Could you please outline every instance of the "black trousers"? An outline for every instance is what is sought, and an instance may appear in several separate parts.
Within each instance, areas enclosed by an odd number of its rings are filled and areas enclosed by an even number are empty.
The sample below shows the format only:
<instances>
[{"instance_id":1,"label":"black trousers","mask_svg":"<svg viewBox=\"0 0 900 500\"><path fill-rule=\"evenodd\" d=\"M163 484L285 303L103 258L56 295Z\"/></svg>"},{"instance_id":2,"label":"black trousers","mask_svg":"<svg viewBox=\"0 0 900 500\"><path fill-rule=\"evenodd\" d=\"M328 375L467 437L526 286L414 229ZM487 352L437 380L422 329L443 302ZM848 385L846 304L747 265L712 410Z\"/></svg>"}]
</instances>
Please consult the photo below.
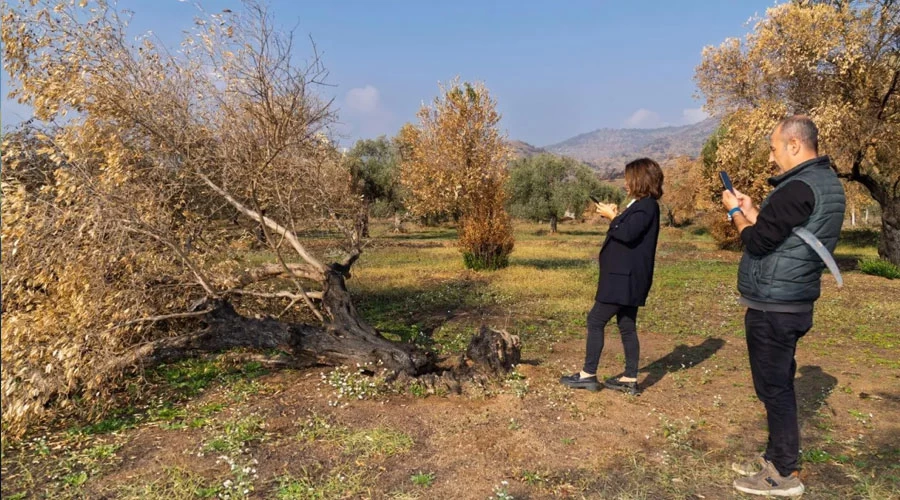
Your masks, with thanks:
<instances>
[{"instance_id":1,"label":"black trousers","mask_svg":"<svg viewBox=\"0 0 900 500\"><path fill-rule=\"evenodd\" d=\"M765 404L769 434L765 455L768 460L773 463L782 476L786 476L799 469L799 448L800 442L797 406L794 383L796 368L795 354L797 342L812 326L813 312L795 313L770 312L748 309L745 316L746 337L752 376L757 397Z\"/></svg>"},{"instance_id":2,"label":"black trousers","mask_svg":"<svg viewBox=\"0 0 900 500\"><path fill-rule=\"evenodd\" d=\"M626 365L624 373L625 377L636 378L638 373L639 345L636 329L637 306L628 306L598 302L595 301L594 305L587 317L587 340L585 360L583 371L589 373L596 373L604 345L604 331L606 325L615 314L617 318L617 324L619 328L625 353Z\"/></svg>"}]
</instances>

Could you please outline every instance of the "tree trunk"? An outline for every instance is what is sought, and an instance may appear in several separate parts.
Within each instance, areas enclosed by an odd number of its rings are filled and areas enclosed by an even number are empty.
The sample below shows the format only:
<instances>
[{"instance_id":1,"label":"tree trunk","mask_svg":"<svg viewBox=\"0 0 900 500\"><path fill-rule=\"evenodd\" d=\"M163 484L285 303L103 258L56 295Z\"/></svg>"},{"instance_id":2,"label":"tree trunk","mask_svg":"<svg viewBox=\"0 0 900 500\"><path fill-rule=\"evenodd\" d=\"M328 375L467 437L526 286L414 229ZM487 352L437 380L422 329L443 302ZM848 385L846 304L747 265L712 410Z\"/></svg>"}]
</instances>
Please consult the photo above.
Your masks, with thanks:
<instances>
[{"instance_id":1,"label":"tree trunk","mask_svg":"<svg viewBox=\"0 0 900 500\"><path fill-rule=\"evenodd\" d=\"M250 318L238 314L228 301L219 301L213 304L212 310L201 318L206 327L197 332L180 336L161 339L138 347L100 367L95 373L96 380L101 380L135 365L147 366L189 358L203 353L218 352L237 347L248 347L256 349L276 349L287 353L289 357L280 359L279 364L300 368L317 365L354 365L369 366L374 371L385 369L393 373L414 376L433 371L435 360L431 354L412 344L393 342L384 338L361 319L353 305L342 274L334 270L328 270L322 302L332 318L324 326L286 323L272 318Z\"/></svg>"},{"instance_id":2,"label":"tree trunk","mask_svg":"<svg viewBox=\"0 0 900 500\"><path fill-rule=\"evenodd\" d=\"M395 213L393 217L393 232L398 233L404 233L405 231L402 225L402 217L399 213Z\"/></svg>"},{"instance_id":3,"label":"tree trunk","mask_svg":"<svg viewBox=\"0 0 900 500\"><path fill-rule=\"evenodd\" d=\"M476 335L471 339L466 351L466 355L470 361L473 368L488 374L506 373L514 369L520 361L521 357L519 337L502 330L495 330L482 325Z\"/></svg>"},{"instance_id":4,"label":"tree trunk","mask_svg":"<svg viewBox=\"0 0 900 500\"><path fill-rule=\"evenodd\" d=\"M557 233L557 223L558 219L555 215L551 215L550 218L550 233L553 234Z\"/></svg>"},{"instance_id":5,"label":"tree trunk","mask_svg":"<svg viewBox=\"0 0 900 500\"><path fill-rule=\"evenodd\" d=\"M674 210L666 208L666 217L668 221L668 225L671 227L677 227L676 222Z\"/></svg>"},{"instance_id":6,"label":"tree trunk","mask_svg":"<svg viewBox=\"0 0 900 500\"><path fill-rule=\"evenodd\" d=\"M360 211L358 215L358 224L360 228L359 234L364 238L369 238L369 215L370 203L367 197L364 201Z\"/></svg>"},{"instance_id":7,"label":"tree trunk","mask_svg":"<svg viewBox=\"0 0 900 500\"><path fill-rule=\"evenodd\" d=\"M142 345L96 369L92 380L95 386L134 366L147 367L238 347L248 347L261 350L277 349L285 354L275 358L267 356L264 360L280 366L300 368L318 365L357 365L375 372L387 370L391 379L400 383L409 382L424 384L429 393L446 392L460 393L469 385L485 386L515 368L521 357L521 345L518 337L482 326L470 342L466 354L455 361L437 360L433 353L427 352L412 344L393 342L385 339L359 317L346 288L343 274L334 269L328 269L322 303L332 319L325 326L285 323L273 318L253 318L242 316L226 301L215 301L210 312L200 317L205 324L203 329L194 333L162 339Z\"/></svg>"},{"instance_id":8,"label":"tree trunk","mask_svg":"<svg viewBox=\"0 0 900 500\"><path fill-rule=\"evenodd\" d=\"M887 260L896 265L900 266L900 198L893 198L887 201L882 206L882 226L881 237L879 247L879 256Z\"/></svg>"},{"instance_id":9,"label":"tree trunk","mask_svg":"<svg viewBox=\"0 0 900 500\"><path fill-rule=\"evenodd\" d=\"M317 348L312 350L320 356L327 354L327 359L343 364L352 362L365 363L372 363L393 371L416 375L431 369L434 360L429 354L412 344L403 344L390 341L379 334L369 325L362 320L353 304L345 284L344 275L334 270L328 270L323 298L323 303L332 319L326 330L329 335L337 337L339 341L331 341L319 342L314 340L310 343ZM339 349L333 352L334 343Z\"/></svg>"}]
</instances>

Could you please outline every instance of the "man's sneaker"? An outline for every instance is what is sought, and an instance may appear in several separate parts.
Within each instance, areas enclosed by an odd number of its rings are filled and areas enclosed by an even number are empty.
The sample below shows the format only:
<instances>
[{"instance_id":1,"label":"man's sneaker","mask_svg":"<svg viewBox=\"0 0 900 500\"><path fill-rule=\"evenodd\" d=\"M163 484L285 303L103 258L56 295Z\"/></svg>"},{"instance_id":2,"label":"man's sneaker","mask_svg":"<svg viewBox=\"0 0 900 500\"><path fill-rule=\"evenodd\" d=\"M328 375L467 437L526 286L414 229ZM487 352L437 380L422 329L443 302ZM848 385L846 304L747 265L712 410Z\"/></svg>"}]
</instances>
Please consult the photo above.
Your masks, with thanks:
<instances>
[{"instance_id":1,"label":"man's sneaker","mask_svg":"<svg viewBox=\"0 0 900 500\"><path fill-rule=\"evenodd\" d=\"M751 476L757 474L765 468L766 460L763 454L761 454L756 456L753 460L742 462L733 462L731 465L732 470L744 476Z\"/></svg>"},{"instance_id":2,"label":"man's sneaker","mask_svg":"<svg viewBox=\"0 0 900 500\"><path fill-rule=\"evenodd\" d=\"M569 376L564 376L560 378L560 383L570 388L577 389L586 389L593 392L599 391L601 388L596 376L585 377L581 377L580 373L576 373Z\"/></svg>"},{"instance_id":3,"label":"man's sneaker","mask_svg":"<svg viewBox=\"0 0 900 500\"><path fill-rule=\"evenodd\" d=\"M792 497L801 495L805 490L804 486L800 480L797 472L795 471L786 477L781 476L773 464L769 461L765 461L764 468L759 472L751 476L736 479L733 484L734 488L742 492L754 495Z\"/></svg>"},{"instance_id":4,"label":"man's sneaker","mask_svg":"<svg viewBox=\"0 0 900 500\"><path fill-rule=\"evenodd\" d=\"M616 378L612 378L604 380L604 386L610 389L621 391L627 393L631 395L639 395L640 391L638 387L637 382L623 382Z\"/></svg>"}]
</instances>

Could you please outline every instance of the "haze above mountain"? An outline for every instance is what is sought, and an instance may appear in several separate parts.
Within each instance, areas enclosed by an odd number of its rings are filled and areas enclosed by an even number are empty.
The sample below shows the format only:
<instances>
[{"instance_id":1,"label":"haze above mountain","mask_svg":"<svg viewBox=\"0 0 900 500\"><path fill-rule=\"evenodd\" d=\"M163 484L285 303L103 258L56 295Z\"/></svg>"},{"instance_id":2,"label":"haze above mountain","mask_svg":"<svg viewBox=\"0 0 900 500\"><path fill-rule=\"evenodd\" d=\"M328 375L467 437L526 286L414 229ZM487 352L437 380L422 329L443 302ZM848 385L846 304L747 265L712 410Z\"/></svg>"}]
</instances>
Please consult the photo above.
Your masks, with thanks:
<instances>
[{"instance_id":1,"label":"haze above mountain","mask_svg":"<svg viewBox=\"0 0 900 500\"><path fill-rule=\"evenodd\" d=\"M583 161L599 171L611 176L622 172L627 162L640 157L650 157L662 163L679 156L698 157L706 140L715 131L719 124L719 119L709 118L692 125L651 129L614 129L604 128L576 136L561 142L543 147L537 147L521 141L509 141L517 157L526 157L545 152L571 157Z\"/></svg>"}]
</instances>

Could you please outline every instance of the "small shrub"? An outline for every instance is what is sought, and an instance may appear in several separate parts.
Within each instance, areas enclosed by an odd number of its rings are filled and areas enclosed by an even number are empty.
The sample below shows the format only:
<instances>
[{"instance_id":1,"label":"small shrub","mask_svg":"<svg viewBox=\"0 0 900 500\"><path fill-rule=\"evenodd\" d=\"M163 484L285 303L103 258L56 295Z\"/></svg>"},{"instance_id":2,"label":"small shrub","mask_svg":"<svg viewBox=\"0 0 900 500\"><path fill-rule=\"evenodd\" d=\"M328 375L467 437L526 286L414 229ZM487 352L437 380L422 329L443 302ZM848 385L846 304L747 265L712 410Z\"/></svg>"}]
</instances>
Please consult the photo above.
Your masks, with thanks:
<instances>
[{"instance_id":1,"label":"small shrub","mask_svg":"<svg viewBox=\"0 0 900 500\"><path fill-rule=\"evenodd\" d=\"M866 274L880 276L889 279L896 279L900 278L900 268L892 263L886 260L878 258L867 258L859 261L859 270Z\"/></svg>"},{"instance_id":2,"label":"small shrub","mask_svg":"<svg viewBox=\"0 0 900 500\"><path fill-rule=\"evenodd\" d=\"M486 251L479 254L466 252L463 253L464 264L468 269L479 270L494 270L503 268L508 265L508 256L504 255L492 254L492 251Z\"/></svg>"},{"instance_id":3,"label":"small shrub","mask_svg":"<svg viewBox=\"0 0 900 500\"><path fill-rule=\"evenodd\" d=\"M485 214L478 213L465 217L461 222L459 232L459 244L463 254L464 263L467 268L475 270L494 270L506 267L509 261L509 255L512 251L514 242L510 220L505 211L497 210L477 211Z\"/></svg>"},{"instance_id":4,"label":"small shrub","mask_svg":"<svg viewBox=\"0 0 900 500\"><path fill-rule=\"evenodd\" d=\"M827 452L823 450L816 449L812 449L802 452L801 458L803 462L810 463L824 463L829 461L834 458Z\"/></svg>"},{"instance_id":5,"label":"small shrub","mask_svg":"<svg viewBox=\"0 0 900 500\"><path fill-rule=\"evenodd\" d=\"M880 230L871 228L853 228L841 230L840 241L842 245L861 248L868 247L876 247L879 245L881 234Z\"/></svg>"},{"instance_id":6,"label":"small shrub","mask_svg":"<svg viewBox=\"0 0 900 500\"><path fill-rule=\"evenodd\" d=\"M431 486L436 476L432 473L428 473L420 472L410 476L410 480L416 485L426 487Z\"/></svg>"}]
</instances>

